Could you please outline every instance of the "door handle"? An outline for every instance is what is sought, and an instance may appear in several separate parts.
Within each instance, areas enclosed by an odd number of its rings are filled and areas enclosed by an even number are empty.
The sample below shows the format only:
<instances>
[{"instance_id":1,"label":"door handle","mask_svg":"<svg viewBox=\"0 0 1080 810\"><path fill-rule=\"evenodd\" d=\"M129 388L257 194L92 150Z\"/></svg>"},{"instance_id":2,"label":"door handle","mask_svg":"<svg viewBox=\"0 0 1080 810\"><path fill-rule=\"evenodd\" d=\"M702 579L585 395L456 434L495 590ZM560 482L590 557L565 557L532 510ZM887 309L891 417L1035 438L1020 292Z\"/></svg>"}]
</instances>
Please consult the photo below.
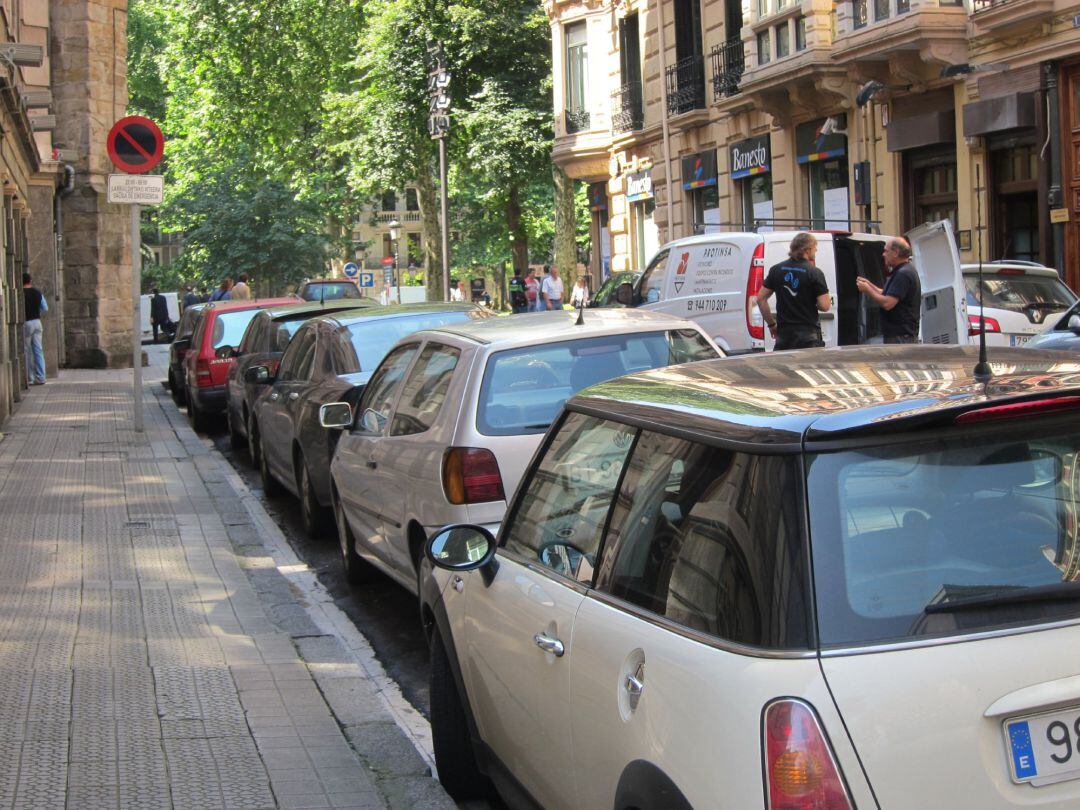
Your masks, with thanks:
<instances>
[{"instance_id":1,"label":"door handle","mask_svg":"<svg viewBox=\"0 0 1080 810\"><path fill-rule=\"evenodd\" d=\"M366 466L371 469L376 469L378 465L376 461L370 459L366 461Z\"/></svg>"},{"instance_id":2,"label":"door handle","mask_svg":"<svg viewBox=\"0 0 1080 810\"><path fill-rule=\"evenodd\" d=\"M564 645L559 639L551 637L541 633L537 633L534 637L534 641L536 645L546 652L551 653L557 657L562 657L565 651Z\"/></svg>"},{"instance_id":3,"label":"door handle","mask_svg":"<svg viewBox=\"0 0 1080 810\"><path fill-rule=\"evenodd\" d=\"M454 576L452 584L453 587L456 592L460 593L464 590L464 586L463 579L459 576Z\"/></svg>"},{"instance_id":4,"label":"door handle","mask_svg":"<svg viewBox=\"0 0 1080 810\"><path fill-rule=\"evenodd\" d=\"M625 688L628 694L634 697L639 697L642 693L645 685L642 679L632 674L626 675Z\"/></svg>"},{"instance_id":5,"label":"door handle","mask_svg":"<svg viewBox=\"0 0 1080 810\"><path fill-rule=\"evenodd\" d=\"M274 401L278 400L281 396L276 392L274 392L269 395L269 400Z\"/></svg>"},{"instance_id":6,"label":"door handle","mask_svg":"<svg viewBox=\"0 0 1080 810\"><path fill-rule=\"evenodd\" d=\"M299 398L299 394L297 392L293 392L288 394L288 400L291 401L295 401Z\"/></svg>"}]
</instances>

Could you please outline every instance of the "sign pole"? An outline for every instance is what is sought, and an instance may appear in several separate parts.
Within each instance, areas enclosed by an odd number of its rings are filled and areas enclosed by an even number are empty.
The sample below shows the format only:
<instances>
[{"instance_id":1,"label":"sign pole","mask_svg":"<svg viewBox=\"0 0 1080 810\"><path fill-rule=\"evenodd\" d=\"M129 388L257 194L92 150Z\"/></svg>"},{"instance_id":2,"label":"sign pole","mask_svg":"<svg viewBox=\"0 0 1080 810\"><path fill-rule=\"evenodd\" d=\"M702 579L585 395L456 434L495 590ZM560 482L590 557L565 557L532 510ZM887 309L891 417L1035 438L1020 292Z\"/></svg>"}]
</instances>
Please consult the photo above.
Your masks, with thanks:
<instances>
[{"instance_id":1,"label":"sign pole","mask_svg":"<svg viewBox=\"0 0 1080 810\"><path fill-rule=\"evenodd\" d=\"M450 302L450 274L449 251L448 214L448 199L446 153L446 135L438 139L439 151L440 177L441 231L441 254L443 274L443 291L444 301Z\"/></svg>"},{"instance_id":2,"label":"sign pole","mask_svg":"<svg viewBox=\"0 0 1080 810\"><path fill-rule=\"evenodd\" d=\"M144 433L143 407L141 309L141 260L140 205L134 204L131 208L132 250L133 333L132 338L133 353L134 419L135 432Z\"/></svg>"}]
</instances>

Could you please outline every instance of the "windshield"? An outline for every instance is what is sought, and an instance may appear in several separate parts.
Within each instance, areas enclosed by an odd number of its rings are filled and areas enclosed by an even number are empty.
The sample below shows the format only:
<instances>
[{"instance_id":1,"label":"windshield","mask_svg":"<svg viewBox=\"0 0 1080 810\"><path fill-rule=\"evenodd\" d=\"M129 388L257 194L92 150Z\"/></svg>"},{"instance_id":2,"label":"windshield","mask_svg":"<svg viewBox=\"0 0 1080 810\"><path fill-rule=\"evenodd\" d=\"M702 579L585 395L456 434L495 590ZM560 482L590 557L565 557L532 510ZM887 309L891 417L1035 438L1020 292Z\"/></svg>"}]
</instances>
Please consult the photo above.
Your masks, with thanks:
<instances>
[{"instance_id":1,"label":"windshield","mask_svg":"<svg viewBox=\"0 0 1080 810\"><path fill-rule=\"evenodd\" d=\"M361 295L356 285L351 282L340 282L336 283L328 283L306 284L301 295L306 301L323 301L348 298L353 299L360 299Z\"/></svg>"},{"instance_id":2,"label":"windshield","mask_svg":"<svg viewBox=\"0 0 1080 810\"><path fill-rule=\"evenodd\" d=\"M1080 430L1056 420L1057 430L1038 430L1012 422L1007 432L961 434L946 439L810 456L808 477L813 558L822 646L841 646L925 636L952 635L1080 616L1080 552L1077 523L1080 488ZM1046 586L1060 586L1047 594ZM1031 589L1024 599L1017 593Z\"/></svg>"},{"instance_id":3,"label":"windshield","mask_svg":"<svg viewBox=\"0 0 1080 810\"><path fill-rule=\"evenodd\" d=\"M691 329L678 330L594 337L520 348L494 353L488 360L478 406L477 427L480 433L487 435L518 435L545 432L567 399L588 386L630 373L720 356L698 331Z\"/></svg>"},{"instance_id":4,"label":"windshield","mask_svg":"<svg viewBox=\"0 0 1080 810\"><path fill-rule=\"evenodd\" d=\"M614 297L619 286L625 283L633 284L640 277L640 273L632 272L622 272L611 275L601 286L593 297L593 307L603 307L620 308L625 306Z\"/></svg>"},{"instance_id":5,"label":"windshield","mask_svg":"<svg viewBox=\"0 0 1080 810\"><path fill-rule=\"evenodd\" d=\"M233 312L227 312L219 313L215 319L212 338L212 345L215 349L225 346L238 346L250 322L260 310L252 309Z\"/></svg>"},{"instance_id":6,"label":"windshield","mask_svg":"<svg viewBox=\"0 0 1080 810\"><path fill-rule=\"evenodd\" d=\"M984 306L1018 312L1035 309L1042 310L1044 315L1050 312L1069 308L1076 300L1076 296L1059 280L1050 276L1032 275L1001 276L984 271L982 290ZM977 275L965 274L964 279L967 292L967 302L969 306L979 306L979 284Z\"/></svg>"},{"instance_id":7,"label":"windshield","mask_svg":"<svg viewBox=\"0 0 1080 810\"><path fill-rule=\"evenodd\" d=\"M477 317L477 312L465 310L443 312L429 312L401 317L381 318L371 318L348 325L352 352L346 349L339 373L343 374L374 370L398 340L414 332L437 328L445 325L463 322Z\"/></svg>"}]
</instances>

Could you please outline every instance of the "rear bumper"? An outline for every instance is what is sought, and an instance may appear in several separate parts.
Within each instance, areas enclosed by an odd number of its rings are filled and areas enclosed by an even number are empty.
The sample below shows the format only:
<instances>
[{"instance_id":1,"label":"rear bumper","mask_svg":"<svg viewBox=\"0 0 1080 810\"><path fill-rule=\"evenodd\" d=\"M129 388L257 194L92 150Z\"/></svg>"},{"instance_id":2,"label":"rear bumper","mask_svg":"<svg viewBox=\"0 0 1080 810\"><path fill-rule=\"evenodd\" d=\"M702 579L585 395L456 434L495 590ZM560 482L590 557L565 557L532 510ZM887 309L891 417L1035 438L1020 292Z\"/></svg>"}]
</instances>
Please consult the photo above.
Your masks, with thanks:
<instances>
[{"instance_id":1,"label":"rear bumper","mask_svg":"<svg viewBox=\"0 0 1080 810\"><path fill-rule=\"evenodd\" d=\"M189 388L189 396L197 408L205 413L219 413L224 412L226 405L226 385L219 386L193 387Z\"/></svg>"}]
</instances>

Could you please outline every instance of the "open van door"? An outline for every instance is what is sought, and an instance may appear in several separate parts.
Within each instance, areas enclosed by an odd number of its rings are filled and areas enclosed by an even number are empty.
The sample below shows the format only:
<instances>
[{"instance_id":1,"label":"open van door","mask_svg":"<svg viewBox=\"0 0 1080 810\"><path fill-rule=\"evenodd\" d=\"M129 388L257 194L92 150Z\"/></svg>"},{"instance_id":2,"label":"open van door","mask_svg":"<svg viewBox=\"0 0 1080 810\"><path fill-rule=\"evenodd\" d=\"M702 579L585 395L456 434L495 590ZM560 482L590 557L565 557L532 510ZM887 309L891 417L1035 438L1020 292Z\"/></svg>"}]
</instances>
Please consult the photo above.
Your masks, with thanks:
<instances>
[{"instance_id":1,"label":"open van door","mask_svg":"<svg viewBox=\"0 0 1080 810\"><path fill-rule=\"evenodd\" d=\"M949 221L925 223L906 234L913 251L912 261L920 277L922 287L921 342L928 344L957 344L966 339L968 325L965 289L958 251Z\"/></svg>"}]
</instances>

